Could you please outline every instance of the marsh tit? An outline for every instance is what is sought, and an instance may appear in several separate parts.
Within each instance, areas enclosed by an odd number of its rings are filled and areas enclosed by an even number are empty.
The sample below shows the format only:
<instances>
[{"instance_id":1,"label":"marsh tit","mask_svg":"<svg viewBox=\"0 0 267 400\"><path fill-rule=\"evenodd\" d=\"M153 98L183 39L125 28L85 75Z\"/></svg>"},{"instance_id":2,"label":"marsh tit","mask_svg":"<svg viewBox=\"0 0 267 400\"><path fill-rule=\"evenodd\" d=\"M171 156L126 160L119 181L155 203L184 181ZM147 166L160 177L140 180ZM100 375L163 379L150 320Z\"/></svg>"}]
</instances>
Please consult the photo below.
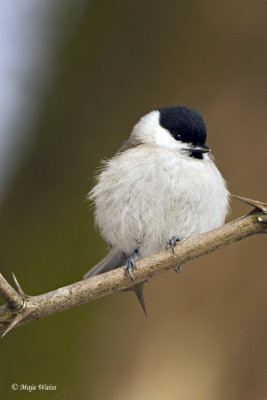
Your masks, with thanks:
<instances>
[{"instance_id":1,"label":"marsh tit","mask_svg":"<svg viewBox=\"0 0 267 400\"><path fill-rule=\"evenodd\" d=\"M104 167L99 175L95 186L88 196L95 206L95 220L101 234L111 249L107 256L84 276L85 279L125 265L125 272L133 279L133 271L137 259L159 252L169 246L173 248L178 241L203 233L221 226L224 222L228 211L229 195L224 179L217 168L206 144L206 126L200 113L182 106L157 109L142 117L134 127L129 139L125 142L112 159L104 163ZM143 283L132 287L146 313L143 295Z\"/></svg>"}]
</instances>

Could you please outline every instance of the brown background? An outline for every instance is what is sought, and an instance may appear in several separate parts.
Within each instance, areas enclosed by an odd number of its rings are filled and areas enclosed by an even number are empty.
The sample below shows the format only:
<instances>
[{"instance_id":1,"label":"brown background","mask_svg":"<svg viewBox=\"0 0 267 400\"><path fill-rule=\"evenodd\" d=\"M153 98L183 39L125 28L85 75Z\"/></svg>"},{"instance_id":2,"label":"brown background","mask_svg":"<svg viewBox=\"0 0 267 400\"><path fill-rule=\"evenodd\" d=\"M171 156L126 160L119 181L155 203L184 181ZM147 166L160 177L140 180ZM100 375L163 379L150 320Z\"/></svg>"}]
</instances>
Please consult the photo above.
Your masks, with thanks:
<instances>
[{"instance_id":1,"label":"brown background","mask_svg":"<svg viewBox=\"0 0 267 400\"><path fill-rule=\"evenodd\" d=\"M186 105L202 112L208 128L208 142L232 193L267 201L266 176L266 37L265 2L248 0L226 1L137 1L101 0L88 2L74 28L72 22L72 14L77 6L76 1L65 17L66 40L58 51L54 74L31 131L34 138L0 211L0 270L9 280L13 270L27 293L33 295L49 291L81 279L84 273L105 255L106 247L94 229L93 217L84 197L92 186L95 170L101 158L112 156L128 136L133 125L143 114L155 108L173 105ZM10 383L47 384L58 385L55 392L30 394L34 398L79 399L154 400L171 399L194 400L246 400L266 398L266 351L264 347L266 302L264 283L266 279L266 237L262 235L250 238L185 265L179 277L173 272L162 274L145 287L149 318L145 318L132 293L119 293L17 329L0 342L1 365L0 386L4 398L29 398L29 394L10 391ZM249 207L233 200L231 219L250 211Z\"/></svg>"}]
</instances>

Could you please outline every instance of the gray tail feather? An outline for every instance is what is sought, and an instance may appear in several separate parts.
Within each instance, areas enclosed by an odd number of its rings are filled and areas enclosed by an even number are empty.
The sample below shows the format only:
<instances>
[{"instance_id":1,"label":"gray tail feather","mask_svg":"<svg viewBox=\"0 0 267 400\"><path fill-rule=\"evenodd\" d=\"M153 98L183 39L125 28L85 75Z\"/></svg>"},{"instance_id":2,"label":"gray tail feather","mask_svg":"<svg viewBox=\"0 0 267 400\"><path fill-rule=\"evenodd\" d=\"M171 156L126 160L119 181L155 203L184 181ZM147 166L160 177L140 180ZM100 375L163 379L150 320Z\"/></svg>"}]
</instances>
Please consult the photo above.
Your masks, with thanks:
<instances>
[{"instance_id":1,"label":"gray tail feather","mask_svg":"<svg viewBox=\"0 0 267 400\"><path fill-rule=\"evenodd\" d=\"M120 251L115 249L112 249L107 255L104 259L103 259L83 276L83 280L103 273L117 268L122 266L125 262L125 258L124 254Z\"/></svg>"}]
</instances>

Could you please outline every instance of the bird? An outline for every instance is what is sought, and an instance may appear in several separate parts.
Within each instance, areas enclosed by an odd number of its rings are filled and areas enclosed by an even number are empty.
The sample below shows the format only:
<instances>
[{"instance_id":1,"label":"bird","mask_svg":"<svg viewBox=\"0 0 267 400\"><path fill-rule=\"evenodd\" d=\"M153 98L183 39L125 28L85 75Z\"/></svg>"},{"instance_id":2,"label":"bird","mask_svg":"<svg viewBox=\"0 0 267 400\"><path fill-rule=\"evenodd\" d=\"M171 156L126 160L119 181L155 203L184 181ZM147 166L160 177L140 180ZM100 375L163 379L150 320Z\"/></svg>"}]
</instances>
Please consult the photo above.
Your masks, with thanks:
<instances>
[{"instance_id":1,"label":"bird","mask_svg":"<svg viewBox=\"0 0 267 400\"><path fill-rule=\"evenodd\" d=\"M229 208L229 192L225 181L218 169L206 143L207 131L203 118L199 112L184 106L174 106L155 109L142 117L133 128L128 140L124 142L113 158L104 161L95 185L88 195L88 199L94 204L95 223L110 250L106 257L84 275L84 280L125 265L125 272L133 280L136 261L170 247L173 252L177 242L214 229L224 224ZM147 316L143 292L143 283L131 286ZM180 272L181 266L177 266L176 272Z\"/></svg>"}]
</instances>

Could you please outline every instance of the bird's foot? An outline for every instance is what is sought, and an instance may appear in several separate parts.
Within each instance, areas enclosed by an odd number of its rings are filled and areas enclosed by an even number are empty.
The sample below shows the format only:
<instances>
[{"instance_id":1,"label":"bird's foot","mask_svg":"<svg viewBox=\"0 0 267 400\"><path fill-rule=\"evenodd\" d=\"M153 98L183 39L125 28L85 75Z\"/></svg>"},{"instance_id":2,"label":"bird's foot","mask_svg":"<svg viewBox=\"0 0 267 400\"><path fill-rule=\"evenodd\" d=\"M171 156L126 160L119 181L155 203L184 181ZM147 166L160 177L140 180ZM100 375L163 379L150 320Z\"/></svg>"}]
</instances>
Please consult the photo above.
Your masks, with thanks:
<instances>
[{"instance_id":1,"label":"bird's foot","mask_svg":"<svg viewBox=\"0 0 267 400\"><path fill-rule=\"evenodd\" d=\"M166 250L167 250L169 246L172 250L173 255L174 253L174 248L176 245L180 240L179 236L177 235L173 235L171 238L166 241Z\"/></svg>"},{"instance_id":2,"label":"bird's foot","mask_svg":"<svg viewBox=\"0 0 267 400\"><path fill-rule=\"evenodd\" d=\"M137 269L135 265L135 262L140 258L139 255L138 250L135 250L131 257L128 259L126 263L124 268L125 270L125 275L129 274L132 280L134 280L133 271L133 269Z\"/></svg>"},{"instance_id":3,"label":"bird's foot","mask_svg":"<svg viewBox=\"0 0 267 400\"><path fill-rule=\"evenodd\" d=\"M178 235L173 235L171 238L166 241L166 250L167 250L169 246L172 250L173 255L174 253L174 248L179 241L183 240L184 239L180 239ZM177 273L180 273L182 268L182 266L180 265L175 269L173 270Z\"/></svg>"}]
</instances>

